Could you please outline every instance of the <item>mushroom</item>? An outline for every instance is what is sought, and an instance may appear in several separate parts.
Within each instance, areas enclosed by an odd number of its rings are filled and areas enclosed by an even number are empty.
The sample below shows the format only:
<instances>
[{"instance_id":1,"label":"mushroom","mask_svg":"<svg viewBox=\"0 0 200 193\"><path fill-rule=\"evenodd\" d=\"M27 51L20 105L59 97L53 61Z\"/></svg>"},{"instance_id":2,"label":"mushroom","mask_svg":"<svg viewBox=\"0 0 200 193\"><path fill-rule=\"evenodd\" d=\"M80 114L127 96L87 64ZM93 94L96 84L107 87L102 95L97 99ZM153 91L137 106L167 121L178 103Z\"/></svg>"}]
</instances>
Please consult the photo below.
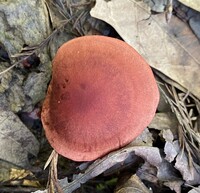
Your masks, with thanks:
<instances>
[{"instance_id":1,"label":"mushroom","mask_svg":"<svg viewBox=\"0 0 200 193\"><path fill-rule=\"evenodd\" d=\"M133 48L123 41L113 38L101 36L84 36L69 41L60 47L53 61L52 74L52 79L48 88L48 92L43 105L41 117L46 136L52 147L60 154L75 161L89 161L100 157L112 151L128 144L139 135L146 128L153 118L159 101L159 91L154 76L150 67L145 61Z\"/></svg>"}]
</instances>

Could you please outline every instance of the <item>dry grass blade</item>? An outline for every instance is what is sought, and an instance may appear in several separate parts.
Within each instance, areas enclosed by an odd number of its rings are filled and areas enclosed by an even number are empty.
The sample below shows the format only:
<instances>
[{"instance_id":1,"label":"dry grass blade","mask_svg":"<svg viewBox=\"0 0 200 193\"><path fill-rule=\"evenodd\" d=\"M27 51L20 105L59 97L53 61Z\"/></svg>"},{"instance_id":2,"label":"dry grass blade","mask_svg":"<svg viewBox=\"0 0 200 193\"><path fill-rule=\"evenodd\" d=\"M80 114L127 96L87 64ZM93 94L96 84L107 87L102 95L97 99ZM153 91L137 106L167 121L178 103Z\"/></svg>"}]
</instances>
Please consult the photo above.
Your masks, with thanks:
<instances>
[{"instance_id":1,"label":"dry grass blade","mask_svg":"<svg viewBox=\"0 0 200 193\"><path fill-rule=\"evenodd\" d=\"M184 89L182 90L177 89L176 84L172 85L174 84L170 81L168 83L165 78L164 83L164 85L168 93L165 93L165 92L162 88L163 85L159 87L164 96L169 103L173 112L175 113L178 120L180 124L178 128L179 137L179 141L181 146L183 150L186 150L188 157L190 165L191 165L194 160L198 163L200 160L200 137L196 131L195 127L197 119L199 112L198 108L199 100L192 95L189 91L184 92ZM159 73L160 78L162 79L162 78Z\"/></svg>"},{"instance_id":2,"label":"dry grass blade","mask_svg":"<svg viewBox=\"0 0 200 193\"><path fill-rule=\"evenodd\" d=\"M82 36L83 35L85 35L82 29L82 26L80 22L79 22L81 18L84 18L86 21L87 15L90 13L88 12L82 12L76 20L73 25L73 29L77 29L76 30L78 33L79 34Z\"/></svg>"},{"instance_id":3,"label":"dry grass blade","mask_svg":"<svg viewBox=\"0 0 200 193\"><path fill-rule=\"evenodd\" d=\"M50 1L50 4L54 6L57 9L61 16L62 16L66 19L70 19L71 21L71 28L70 26L71 31L70 31L71 33L76 35L77 36L81 36L86 34L82 31L82 24L85 23L86 20L90 10L93 3L93 0L83 3L79 2L81 3L72 4L74 3L71 1L66 1L64 4L61 0L58 0L54 1ZM84 9L80 8L84 6ZM75 15L78 17L73 17Z\"/></svg>"},{"instance_id":4,"label":"dry grass blade","mask_svg":"<svg viewBox=\"0 0 200 193\"><path fill-rule=\"evenodd\" d=\"M66 1L64 5L64 2L60 0L56 0L54 1L49 1L49 4L53 5L62 16L66 19L70 19L72 15L70 8L69 1ZM45 3L48 4L48 2Z\"/></svg>"},{"instance_id":5,"label":"dry grass blade","mask_svg":"<svg viewBox=\"0 0 200 193\"><path fill-rule=\"evenodd\" d=\"M49 177L47 188L48 192L51 193L55 192L62 193L63 193L62 189L59 184L58 182L57 173L57 169L58 157L58 153L54 150L53 150L46 164L45 165L45 166L50 164ZM55 191L56 190L58 191Z\"/></svg>"},{"instance_id":6,"label":"dry grass blade","mask_svg":"<svg viewBox=\"0 0 200 193\"><path fill-rule=\"evenodd\" d=\"M55 156L56 153L57 155L57 153L54 149L51 154L45 164L44 169L44 170L48 167L52 160Z\"/></svg>"}]
</instances>

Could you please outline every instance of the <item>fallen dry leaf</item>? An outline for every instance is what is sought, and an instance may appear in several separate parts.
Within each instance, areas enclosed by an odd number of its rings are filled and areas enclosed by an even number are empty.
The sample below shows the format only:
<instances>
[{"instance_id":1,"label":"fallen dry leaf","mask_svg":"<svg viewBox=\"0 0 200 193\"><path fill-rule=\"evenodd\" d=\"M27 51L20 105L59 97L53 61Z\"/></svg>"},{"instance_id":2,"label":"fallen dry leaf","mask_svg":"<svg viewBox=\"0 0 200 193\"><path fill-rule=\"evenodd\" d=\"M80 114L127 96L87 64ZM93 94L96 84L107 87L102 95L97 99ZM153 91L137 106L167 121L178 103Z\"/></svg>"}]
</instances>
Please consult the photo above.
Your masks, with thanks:
<instances>
[{"instance_id":1,"label":"fallen dry leaf","mask_svg":"<svg viewBox=\"0 0 200 193\"><path fill-rule=\"evenodd\" d=\"M145 180L153 183L157 183L158 181L157 172L157 168L154 166L153 166L147 162L146 162L139 168L138 169L136 173L139 177L141 180Z\"/></svg>"},{"instance_id":2,"label":"fallen dry leaf","mask_svg":"<svg viewBox=\"0 0 200 193\"><path fill-rule=\"evenodd\" d=\"M31 111L39 101L43 100L50 77L50 58L47 53L48 51L43 49L39 49L39 44L50 34L52 30L48 15L48 11L45 5L45 1L41 0L26 1L26 0L12 0L8 1L1 1L0 6L1 17L0 18L0 41L7 51L11 61L9 65L5 62L0 64L0 77L1 81L0 88L0 107L17 113L21 111ZM24 64L28 65L29 62L34 63L36 58L30 56L32 52L39 56L40 65L34 67L34 72L24 72ZM34 46L34 50L27 50L27 46ZM45 44L43 41L42 45L44 48ZM32 78L36 78L33 83ZM17 66L18 70L16 70L15 66ZM28 58L30 59L28 63Z\"/></svg>"},{"instance_id":3,"label":"fallen dry leaf","mask_svg":"<svg viewBox=\"0 0 200 193\"><path fill-rule=\"evenodd\" d=\"M166 160L170 162L174 161L174 160L178 153L176 148L174 147L178 145L177 142L178 144L178 140L177 140L173 142L168 142L168 140L165 144L164 151L166 155L165 158Z\"/></svg>"},{"instance_id":4,"label":"fallen dry leaf","mask_svg":"<svg viewBox=\"0 0 200 193\"><path fill-rule=\"evenodd\" d=\"M180 2L191 8L200 12L200 1L196 0L195 1L189 0L177 0Z\"/></svg>"},{"instance_id":5,"label":"fallen dry leaf","mask_svg":"<svg viewBox=\"0 0 200 193\"><path fill-rule=\"evenodd\" d=\"M137 174L140 178L141 179L150 182L154 184L158 184L160 182L167 182L170 184L176 181L176 182L180 181L184 182L180 179L179 178L179 174L175 168L174 169L173 165L163 159L159 166L156 167L152 165L147 162L146 162L137 170ZM180 189L182 184L178 183L176 185L177 190L178 188Z\"/></svg>"},{"instance_id":6,"label":"fallen dry leaf","mask_svg":"<svg viewBox=\"0 0 200 193\"><path fill-rule=\"evenodd\" d=\"M175 168L179 170L182 175L183 178L186 182L187 183L191 185L195 185L199 184L200 180L200 173L198 173L197 169L196 169L194 164L190 166L189 163L188 159L185 153L186 152L180 151L176 159Z\"/></svg>"},{"instance_id":7,"label":"fallen dry leaf","mask_svg":"<svg viewBox=\"0 0 200 193\"><path fill-rule=\"evenodd\" d=\"M187 193L200 193L200 186L196 187L192 187L194 188Z\"/></svg>"},{"instance_id":8,"label":"fallen dry leaf","mask_svg":"<svg viewBox=\"0 0 200 193\"><path fill-rule=\"evenodd\" d=\"M166 155L165 160L168 160L166 161L170 162L176 161L174 168L175 167L182 175L183 180L187 181L185 182L191 185L198 184L200 180L200 173L197 168L199 166L194 163L192 164L190 164L185 152L181 148L178 140L174 140L172 132L169 130L165 130L163 133L163 137L166 141L164 149L164 151Z\"/></svg>"},{"instance_id":9,"label":"fallen dry leaf","mask_svg":"<svg viewBox=\"0 0 200 193\"><path fill-rule=\"evenodd\" d=\"M172 131L169 129L165 129L167 130L163 130L162 133L163 138L168 142L173 142L174 138Z\"/></svg>"},{"instance_id":10,"label":"fallen dry leaf","mask_svg":"<svg viewBox=\"0 0 200 193\"><path fill-rule=\"evenodd\" d=\"M128 179L125 181L123 177L122 182L118 182L121 184L118 184L116 190L115 189L114 193L152 193L152 191L148 189L136 174L134 175L133 175Z\"/></svg>"},{"instance_id":11,"label":"fallen dry leaf","mask_svg":"<svg viewBox=\"0 0 200 193\"><path fill-rule=\"evenodd\" d=\"M196 37L186 23L182 22L179 18L173 16L169 24L166 23L165 16L161 14L155 15L150 15L149 7L141 1L127 0L122 1L118 0L107 1L97 0L95 6L90 12L92 16L105 21L114 27L115 29L124 40L133 47L147 60L150 65L156 69L180 84L200 99L200 88L199 90L200 80L199 74L200 66L200 54L199 56L200 49L200 45Z\"/></svg>"},{"instance_id":12,"label":"fallen dry leaf","mask_svg":"<svg viewBox=\"0 0 200 193\"><path fill-rule=\"evenodd\" d=\"M25 167L29 166L28 154L30 154L36 156L39 150L39 144L37 140L34 136L26 127L14 113L9 111L4 111L0 110L0 159L11 163L21 167Z\"/></svg>"},{"instance_id":13,"label":"fallen dry leaf","mask_svg":"<svg viewBox=\"0 0 200 193\"><path fill-rule=\"evenodd\" d=\"M156 114L151 123L150 123L148 127L151 128L153 128L159 130L166 130L168 129L172 130L174 134L177 133L178 120L177 119L173 112L168 112L166 113L156 113Z\"/></svg>"},{"instance_id":14,"label":"fallen dry leaf","mask_svg":"<svg viewBox=\"0 0 200 193\"><path fill-rule=\"evenodd\" d=\"M174 181L170 181L164 182L164 185L168 187L172 190L173 190L177 193L181 193L181 186L182 186L184 182L181 180L172 180Z\"/></svg>"},{"instance_id":15,"label":"fallen dry leaf","mask_svg":"<svg viewBox=\"0 0 200 193\"><path fill-rule=\"evenodd\" d=\"M129 156L123 161L123 165L121 162L117 163L113 166L104 172L104 175L107 176L112 174L116 172L116 171L120 171L130 166L139 163L137 162L141 162L141 158L140 158L134 154L129 154ZM153 145L153 139L152 135L147 127L142 133L141 135L140 135L127 146L128 147L138 146L142 146L147 147L147 146L152 147Z\"/></svg>"},{"instance_id":16,"label":"fallen dry leaf","mask_svg":"<svg viewBox=\"0 0 200 193\"><path fill-rule=\"evenodd\" d=\"M167 161L163 159L162 163L159 165L157 173L157 176L160 181L169 181L180 180L178 173L178 172L174 167L172 164Z\"/></svg>"},{"instance_id":17,"label":"fallen dry leaf","mask_svg":"<svg viewBox=\"0 0 200 193\"><path fill-rule=\"evenodd\" d=\"M168 0L144 0L145 3L149 5L148 6L152 9L151 10L158 13L164 12L168 3Z\"/></svg>"},{"instance_id":18,"label":"fallen dry leaf","mask_svg":"<svg viewBox=\"0 0 200 193\"><path fill-rule=\"evenodd\" d=\"M153 146L153 139L152 135L147 127L137 138L132 141L130 145L133 146Z\"/></svg>"},{"instance_id":19,"label":"fallen dry leaf","mask_svg":"<svg viewBox=\"0 0 200 193\"><path fill-rule=\"evenodd\" d=\"M128 146L126 147L121 149L117 151L115 151L109 154L101 159L99 159L94 162L86 169L84 173L78 173L80 174L74 176L74 180L73 181L69 183L67 178L65 178L61 180L59 180L60 185L63 187L63 191L66 193L70 193L72 192L81 186L81 184L85 183L89 180L101 174L113 166L118 163L122 163L127 159L130 154L134 152L135 154L136 155L144 159L145 161L150 163L150 164L158 167L162 161L162 159L160 155L159 149L155 147L137 146L130 147Z\"/></svg>"},{"instance_id":20,"label":"fallen dry leaf","mask_svg":"<svg viewBox=\"0 0 200 193\"><path fill-rule=\"evenodd\" d=\"M170 129L164 130L163 129L162 135L166 142L165 141L164 152L166 156L165 155L165 160L166 160L171 163L173 160L174 162L174 160L178 153L178 150L177 150L179 146L178 140L174 140L174 137L172 131Z\"/></svg>"}]
</instances>

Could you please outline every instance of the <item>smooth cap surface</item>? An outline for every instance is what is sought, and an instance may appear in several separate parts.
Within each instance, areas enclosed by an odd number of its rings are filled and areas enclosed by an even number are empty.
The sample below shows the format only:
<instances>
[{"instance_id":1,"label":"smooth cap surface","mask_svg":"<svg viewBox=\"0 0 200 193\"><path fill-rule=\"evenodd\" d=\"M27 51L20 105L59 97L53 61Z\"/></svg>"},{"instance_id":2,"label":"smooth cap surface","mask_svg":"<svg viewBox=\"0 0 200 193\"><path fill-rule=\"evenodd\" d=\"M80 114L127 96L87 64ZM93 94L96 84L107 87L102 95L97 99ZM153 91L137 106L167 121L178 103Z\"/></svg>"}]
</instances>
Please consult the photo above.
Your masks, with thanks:
<instances>
[{"instance_id":1,"label":"smooth cap surface","mask_svg":"<svg viewBox=\"0 0 200 193\"><path fill-rule=\"evenodd\" d=\"M149 66L139 54L130 46L123 41L112 38L101 36L86 36L74 39L62 45L59 49L53 61L53 68L52 79L49 86L47 95L43 105L42 114L42 122L48 140L54 149L60 154L70 159L77 161L90 161L102 156L111 151L119 148L129 143L141 133L154 117L159 99L159 92L152 72Z\"/></svg>"}]
</instances>

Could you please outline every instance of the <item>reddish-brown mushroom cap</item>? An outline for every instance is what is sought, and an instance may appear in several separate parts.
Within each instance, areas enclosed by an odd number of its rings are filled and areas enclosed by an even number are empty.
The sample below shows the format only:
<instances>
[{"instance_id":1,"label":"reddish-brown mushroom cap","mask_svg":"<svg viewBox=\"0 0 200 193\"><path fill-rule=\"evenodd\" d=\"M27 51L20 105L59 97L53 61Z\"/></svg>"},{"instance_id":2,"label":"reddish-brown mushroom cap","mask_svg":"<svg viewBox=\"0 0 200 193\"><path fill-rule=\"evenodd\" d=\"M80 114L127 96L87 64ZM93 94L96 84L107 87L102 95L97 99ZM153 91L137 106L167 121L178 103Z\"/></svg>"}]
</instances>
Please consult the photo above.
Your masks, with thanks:
<instances>
[{"instance_id":1,"label":"reddish-brown mushroom cap","mask_svg":"<svg viewBox=\"0 0 200 193\"><path fill-rule=\"evenodd\" d=\"M42 114L42 121L48 141L59 154L76 161L90 161L102 156L111 151L119 148L129 143L140 134L151 121L155 114L159 98L159 92L152 72L149 66L139 54L130 46L123 41L112 38L101 36L86 36L71 40L60 47L53 61L53 72L47 95L43 105Z\"/></svg>"}]
</instances>

